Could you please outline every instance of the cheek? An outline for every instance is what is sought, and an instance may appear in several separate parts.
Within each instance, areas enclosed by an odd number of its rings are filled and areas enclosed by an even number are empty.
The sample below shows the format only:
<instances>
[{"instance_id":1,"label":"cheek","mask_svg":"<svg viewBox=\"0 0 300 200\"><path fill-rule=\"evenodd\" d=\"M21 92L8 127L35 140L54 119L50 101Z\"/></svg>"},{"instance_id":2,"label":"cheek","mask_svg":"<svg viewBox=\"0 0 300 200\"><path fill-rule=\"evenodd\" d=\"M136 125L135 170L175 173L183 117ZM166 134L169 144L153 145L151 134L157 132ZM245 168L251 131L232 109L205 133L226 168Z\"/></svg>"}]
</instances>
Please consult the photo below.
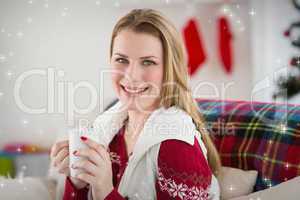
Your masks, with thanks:
<instances>
[{"instance_id":1,"label":"cheek","mask_svg":"<svg viewBox=\"0 0 300 200\"><path fill-rule=\"evenodd\" d=\"M148 79L147 81L152 83L154 87L159 88L157 89L161 89L163 80L163 72L159 70L157 71L151 72L150 74L150 71L147 75L147 79Z\"/></svg>"},{"instance_id":2,"label":"cheek","mask_svg":"<svg viewBox=\"0 0 300 200\"><path fill-rule=\"evenodd\" d=\"M111 71L111 78L114 89L116 90L118 89L118 85L123 76L122 76L120 72L118 73L117 71L113 71L112 73Z\"/></svg>"}]
</instances>

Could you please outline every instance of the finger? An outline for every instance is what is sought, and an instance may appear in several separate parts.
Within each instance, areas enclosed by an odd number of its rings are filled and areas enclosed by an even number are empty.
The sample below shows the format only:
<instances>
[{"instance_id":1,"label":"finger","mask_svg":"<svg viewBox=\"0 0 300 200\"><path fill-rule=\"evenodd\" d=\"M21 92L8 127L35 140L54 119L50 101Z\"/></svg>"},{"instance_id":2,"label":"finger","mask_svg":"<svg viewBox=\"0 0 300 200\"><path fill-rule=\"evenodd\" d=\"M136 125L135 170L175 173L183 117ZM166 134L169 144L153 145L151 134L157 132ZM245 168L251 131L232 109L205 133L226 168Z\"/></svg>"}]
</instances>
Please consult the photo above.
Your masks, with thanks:
<instances>
[{"instance_id":1,"label":"finger","mask_svg":"<svg viewBox=\"0 0 300 200\"><path fill-rule=\"evenodd\" d=\"M90 184L91 185L95 185L93 184L94 182L94 177L91 175L87 173L81 173L77 175L76 174L76 178L77 178L85 182Z\"/></svg>"},{"instance_id":2,"label":"finger","mask_svg":"<svg viewBox=\"0 0 300 200\"><path fill-rule=\"evenodd\" d=\"M81 160L79 161L78 161L74 163L73 162L72 168L75 169L79 169L83 170L89 174L93 176L96 176L99 172L99 168L90 161L88 160Z\"/></svg>"},{"instance_id":3,"label":"finger","mask_svg":"<svg viewBox=\"0 0 300 200\"><path fill-rule=\"evenodd\" d=\"M98 155L100 154L93 149L91 148L82 148L84 149L80 149L73 152L75 156L80 156L85 157L87 158L97 166L100 166L103 162L105 159L101 156L103 155Z\"/></svg>"},{"instance_id":4,"label":"finger","mask_svg":"<svg viewBox=\"0 0 300 200\"><path fill-rule=\"evenodd\" d=\"M62 168L57 171L62 174L69 175L69 168L67 167L63 168Z\"/></svg>"},{"instance_id":5,"label":"finger","mask_svg":"<svg viewBox=\"0 0 300 200\"><path fill-rule=\"evenodd\" d=\"M60 164L69 154L69 152L68 148L64 147L60 152L59 151L57 155L54 159L54 164L55 166Z\"/></svg>"},{"instance_id":6,"label":"finger","mask_svg":"<svg viewBox=\"0 0 300 200\"><path fill-rule=\"evenodd\" d=\"M55 157L60 150L65 147L68 147L69 143L69 142L68 140L64 140L62 141L57 142L52 146L51 151L51 152L50 156Z\"/></svg>"},{"instance_id":7,"label":"finger","mask_svg":"<svg viewBox=\"0 0 300 200\"><path fill-rule=\"evenodd\" d=\"M58 172L66 175L69 175L69 170L70 172L69 168L69 164L68 166L69 161L69 157L66 157L62 162L57 168L58 168Z\"/></svg>"},{"instance_id":8,"label":"finger","mask_svg":"<svg viewBox=\"0 0 300 200\"><path fill-rule=\"evenodd\" d=\"M65 147L68 147L69 143L69 141L67 140L62 140L64 141L57 142L53 145L51 149L51 153L50 155L51 157L55 157L60 150Z\"/></svg>"},{"instance_id":9,"label":"finger","mask_svg":"<svg viewBox=\"0 0 300 200\"><path fill-rule=\"evenodd\" d=\"M67 156L61 163L62 168L69 168L69 156Z\"/></svg>"},{"instance_id":10,"label":"finger","mask_svg":"<svg viewBox=\"0 0 300 200\"><path fill-rule=\"evenodd\" d=\"M108 153L105 147L102 145L86 137L82 136L81 139L81 140L91 148L92 148L100 154L105 160L110 161L110 158Z\"/></svg>"}]
</instances>

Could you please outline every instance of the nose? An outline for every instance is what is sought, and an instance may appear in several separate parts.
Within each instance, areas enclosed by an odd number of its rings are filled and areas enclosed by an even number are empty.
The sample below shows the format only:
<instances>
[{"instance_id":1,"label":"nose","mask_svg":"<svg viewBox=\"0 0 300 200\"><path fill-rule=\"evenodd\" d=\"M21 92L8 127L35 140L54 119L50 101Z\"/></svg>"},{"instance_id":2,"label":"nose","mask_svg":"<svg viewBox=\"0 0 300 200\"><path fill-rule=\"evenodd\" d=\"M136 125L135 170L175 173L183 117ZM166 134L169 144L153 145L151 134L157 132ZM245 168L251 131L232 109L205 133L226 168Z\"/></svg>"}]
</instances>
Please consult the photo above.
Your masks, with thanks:
<instances>
[{"instance_id":1,"label":"nose","mask_svg":"<svg viewBox=\"0 0 300 200\"><path fill-rule=\"evenodd\" d=\"M125 72L125 77L129 79L130 82L141 82L142 80L142 74L143 72L140 66L139 65L138 61L133 61L132 63L131 61L127 68Z\"/></svg>"}]
</instances>

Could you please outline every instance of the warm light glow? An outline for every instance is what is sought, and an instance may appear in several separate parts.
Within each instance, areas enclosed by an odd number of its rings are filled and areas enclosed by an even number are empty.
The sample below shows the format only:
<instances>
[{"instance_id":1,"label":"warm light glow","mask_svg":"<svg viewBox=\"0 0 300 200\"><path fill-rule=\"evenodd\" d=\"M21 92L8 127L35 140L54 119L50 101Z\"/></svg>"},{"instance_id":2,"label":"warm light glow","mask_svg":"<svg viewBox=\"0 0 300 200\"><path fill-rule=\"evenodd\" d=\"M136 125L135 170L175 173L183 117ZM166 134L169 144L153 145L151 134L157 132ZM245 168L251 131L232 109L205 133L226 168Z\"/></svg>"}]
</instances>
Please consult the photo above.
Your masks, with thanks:
<instances>
[{"instance_id":1,"label":"warm light glow","mask_svg":"<svg viewBox=\"0 0 300 200\"><path fill-rule=\"evenodd\" d=\"M286 163L285 167L288 168L289 168L289 163Z\"/></svg>"},{"instance_id":2,"label":"warm light glow","mask_svg":"<svg viewBox=\"0 0 300 200\"><path fill-rule=\"evenodd\" d=\"M280 132L284 134L286 133L287 127L285 124L280 124L279 127Z\"/></svg>"}]
</instances>

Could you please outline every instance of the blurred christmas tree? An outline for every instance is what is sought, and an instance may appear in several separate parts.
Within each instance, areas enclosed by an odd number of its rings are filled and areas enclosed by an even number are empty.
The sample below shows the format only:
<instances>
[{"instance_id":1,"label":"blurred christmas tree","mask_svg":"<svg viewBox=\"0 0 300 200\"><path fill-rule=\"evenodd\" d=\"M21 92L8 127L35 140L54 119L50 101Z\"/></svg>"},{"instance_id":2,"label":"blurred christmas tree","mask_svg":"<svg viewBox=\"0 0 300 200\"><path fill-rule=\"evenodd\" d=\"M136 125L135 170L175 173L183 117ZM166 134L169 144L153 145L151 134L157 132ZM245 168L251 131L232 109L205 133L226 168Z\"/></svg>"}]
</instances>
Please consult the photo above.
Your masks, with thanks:
<instances>
[{"instance_id":1,"label":"blurred christmas tree","mask_svg":"<svg viewBox=\"0 0 300 200\"><path fill-rule=\"evenodd\" d=\"M273 99L275 99L279 97L281 97L285 99L289 99L294 96L300 93L300 53L299 55L292 57L290 63L290 68L287 76L280 76L278 80L277 81L278 90L273 94ZM289 28L284 33L285 36L289 38L291 43L294 48L300 49L300 20L299 22L295 22L291 24ZM292 0L293 3L295 7L299 12L300 10L300 1L298 0Z\"/></svg>"}]
</instances>

